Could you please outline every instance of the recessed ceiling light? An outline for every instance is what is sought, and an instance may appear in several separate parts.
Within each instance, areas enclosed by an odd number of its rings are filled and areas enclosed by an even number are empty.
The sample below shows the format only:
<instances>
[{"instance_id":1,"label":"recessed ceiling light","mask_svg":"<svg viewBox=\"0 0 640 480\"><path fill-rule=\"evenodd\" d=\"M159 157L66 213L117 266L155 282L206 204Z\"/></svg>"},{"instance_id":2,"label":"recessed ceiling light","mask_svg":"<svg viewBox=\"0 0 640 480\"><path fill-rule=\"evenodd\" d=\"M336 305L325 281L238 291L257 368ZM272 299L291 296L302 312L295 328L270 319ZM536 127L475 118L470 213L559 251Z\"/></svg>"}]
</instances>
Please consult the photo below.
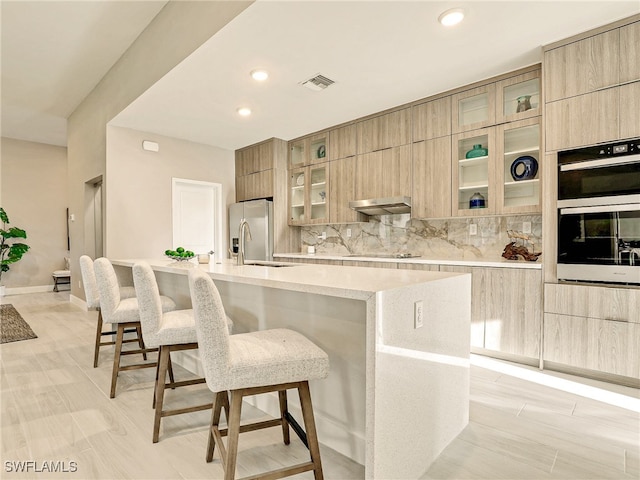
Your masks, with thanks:
<instances>
[{"instance_id":1,"label":"recessed ceiling light","mask_svg":"<svg viewBox=\"0 0 640 480\"><path fill-rule=\"evenodd\" d=\"M250 72L251 76L254 80L259 81L265 81L268 77L269 75L267 71L262 69L257 69Z\"/></svg>"},{"instance_id":2,"label":"recessed ceiling light","mask_svg":"<svg viewBox=\"0 0 640 480\"><path fill-rule=\"evenodd\" d=\"M461 22L464 17L464 13L463 9L459 8L454 8L456 9L451 9L446 11L440 15L438 19L441 24L445 26L453 26Z\"/></svg>"},{"instance_id":3,"label":"recessed ceiling light","mask_svg":"<svg viewBox=\"0 0 640 480\"><path fill-rule=\"evenodd\" d=\"M246 107L241 107L237 109L237 113L242 116L248 116L252 113L250 108Z\"/></svg>"}]
</instances>

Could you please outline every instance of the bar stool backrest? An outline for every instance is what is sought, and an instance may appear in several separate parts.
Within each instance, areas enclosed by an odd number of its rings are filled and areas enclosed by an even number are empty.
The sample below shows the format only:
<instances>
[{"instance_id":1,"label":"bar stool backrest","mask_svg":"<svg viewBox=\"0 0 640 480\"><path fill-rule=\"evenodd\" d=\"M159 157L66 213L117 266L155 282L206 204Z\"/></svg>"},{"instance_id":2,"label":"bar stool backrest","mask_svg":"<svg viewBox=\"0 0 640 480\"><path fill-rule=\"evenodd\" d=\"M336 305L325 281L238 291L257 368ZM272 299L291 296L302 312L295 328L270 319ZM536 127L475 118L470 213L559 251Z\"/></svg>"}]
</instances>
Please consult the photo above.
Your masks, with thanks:
<instances>
[{"instance_id":1,"label":"bar stool backrest","mask_svg":"<svg viewBox=\"0 0 640 480\"><path fill-rule=\"evenodd\" d=\"M163 314L160 294L154 272L148 263L144 262L135 263L132 269L133 273L133 277L140 314L140 319L144 338L147 345L154 347L160 344L158 337L158 332Z\"/></svg>"},{"instance_id":2,"label":"bar stool backrest","mask_svg":"<svg viewBox=\"0 0 640 480\"><path fill-rule=\"evenodd\" d=\"M99 294L101 311L105 322L112 323L109 319L113 317L115 311L120 303L120 290L118 280L112 264L107 258L102 257L95 260L94 263L95 276Z\"/></svg>"},{"instance_id":3,"label":"bar stool backrest","mask_svg":"<svg viewBox=\"0 0 640 480\"><path fill-rule=\"evenodd\" d=\"M228 326L223 304L218 290L210 276L200 270L190 270L189 275L189 284L196 327L200 357L205 375L207 385L212 392L220 392L228 389L229 381L230 350Z\"/></svg>"},{"instance_id":4,"label":"bar stool backrest","mask_svg":"<svg viewBox=\"0 0 640 480\"><path fill-rule=\"evenodd\" d=\"M93 259L86 255L82 255L79 259L80 266L83 285L88 309L92 309L94 310L100 308L100 298L96 281Z\"/></svg>"}]
</instances>

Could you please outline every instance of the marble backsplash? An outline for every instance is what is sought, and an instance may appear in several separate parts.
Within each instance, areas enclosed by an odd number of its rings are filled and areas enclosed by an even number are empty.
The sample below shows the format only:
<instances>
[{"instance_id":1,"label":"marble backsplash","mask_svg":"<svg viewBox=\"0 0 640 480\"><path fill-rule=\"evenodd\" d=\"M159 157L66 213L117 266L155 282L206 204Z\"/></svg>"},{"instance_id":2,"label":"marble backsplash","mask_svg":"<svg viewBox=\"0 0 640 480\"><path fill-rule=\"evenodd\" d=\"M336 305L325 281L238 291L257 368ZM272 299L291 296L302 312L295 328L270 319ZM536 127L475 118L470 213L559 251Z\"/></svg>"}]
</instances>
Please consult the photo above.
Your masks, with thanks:
<instances>
[{"instance_id":1,"label":"marble backsplash","mask_svg":"<svg viewBox=\"0 0 640 480\"><path fill-rule=\"evenodd\" d=\"M489 260L499 260L505 247L510 241L507 230L522 232L524 222L531 222L530 238L536 252L541 251L542 241L542 215L522 215L464 218L430 219L411 219L409 214L394 215L372 216L369 222L346 224L312 225L301 228L302 253L307 253L307 246L314 246L317 254L347 255L352 254L385 254L408 253L434 259ZM477 225L477 235L470 235L470 224ZM322 239L322 232L326 233L326 239Z\"/></svg>"}]
</instances>

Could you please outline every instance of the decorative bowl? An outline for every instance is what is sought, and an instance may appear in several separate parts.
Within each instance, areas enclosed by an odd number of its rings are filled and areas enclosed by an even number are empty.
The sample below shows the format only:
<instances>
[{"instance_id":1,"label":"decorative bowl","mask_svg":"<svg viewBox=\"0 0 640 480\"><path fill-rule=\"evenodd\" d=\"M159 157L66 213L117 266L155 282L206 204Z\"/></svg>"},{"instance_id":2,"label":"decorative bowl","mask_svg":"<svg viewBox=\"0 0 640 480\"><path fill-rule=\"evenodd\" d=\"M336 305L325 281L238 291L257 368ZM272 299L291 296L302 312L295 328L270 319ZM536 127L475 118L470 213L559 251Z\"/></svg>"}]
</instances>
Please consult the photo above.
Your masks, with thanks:
<instances>
[{"instance_id":1,"label":"decorative bowl","mask_svg":"<svg viewBox=\"0 0 640 480\"><path fill-rule=\"evenodd\" d=\"M171 259L179 262L183 261L187 261L192 259L196 257L194 256L184 257L178 256L166 255L167 257Z\"/></svg>"}]
</instances>

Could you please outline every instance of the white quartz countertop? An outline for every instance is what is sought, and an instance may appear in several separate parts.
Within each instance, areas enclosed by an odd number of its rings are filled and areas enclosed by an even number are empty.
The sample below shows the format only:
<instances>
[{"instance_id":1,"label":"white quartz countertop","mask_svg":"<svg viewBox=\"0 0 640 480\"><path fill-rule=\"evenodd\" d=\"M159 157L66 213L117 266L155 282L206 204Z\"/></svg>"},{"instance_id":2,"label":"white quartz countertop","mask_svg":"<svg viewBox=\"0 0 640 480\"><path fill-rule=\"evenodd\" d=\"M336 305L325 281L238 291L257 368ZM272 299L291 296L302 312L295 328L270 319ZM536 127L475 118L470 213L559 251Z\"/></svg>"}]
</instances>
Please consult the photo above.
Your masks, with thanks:
<instances>
[{"instance_id":1,"label":"white quartz countertop","mask_svg":"<svg viewBox=\"0 0 640 480\"><path fill-rule=\"evenodd\" d=\"M274 258L301 259L318 259L344 261L361 261L399 263L448 265L457 266L482 267L514 268L523 269L542 269L541 262L516 261L504 259L491 260L441 259L436 259L420 257L408 258L371 257L365 256L352 256L337 254L314 254L292 253L285 253L283 254L274 254Z\"/></svg>"},{"instance_id":2,"label":"white quartz countertop","mask_svg":"<svg viewBox=\"0 0 640 480\"><path fill-rule=\"evenodd\" d=\"M114 266L131 267L137 262L144 261L150 264L154 271L186 275L190 269L198 268L208 273L215 280L235 282L316 294L366 300L376 293L443 279L461 274L457 273L405 270L385 270L383 276L377 268L313 264L288 264L284 267L249 265L239 266L227 260L222 263L197 264L195 259L183 262L157 258L155 259L121 259L111 260Z\"/></svg>"}]
</instances>

